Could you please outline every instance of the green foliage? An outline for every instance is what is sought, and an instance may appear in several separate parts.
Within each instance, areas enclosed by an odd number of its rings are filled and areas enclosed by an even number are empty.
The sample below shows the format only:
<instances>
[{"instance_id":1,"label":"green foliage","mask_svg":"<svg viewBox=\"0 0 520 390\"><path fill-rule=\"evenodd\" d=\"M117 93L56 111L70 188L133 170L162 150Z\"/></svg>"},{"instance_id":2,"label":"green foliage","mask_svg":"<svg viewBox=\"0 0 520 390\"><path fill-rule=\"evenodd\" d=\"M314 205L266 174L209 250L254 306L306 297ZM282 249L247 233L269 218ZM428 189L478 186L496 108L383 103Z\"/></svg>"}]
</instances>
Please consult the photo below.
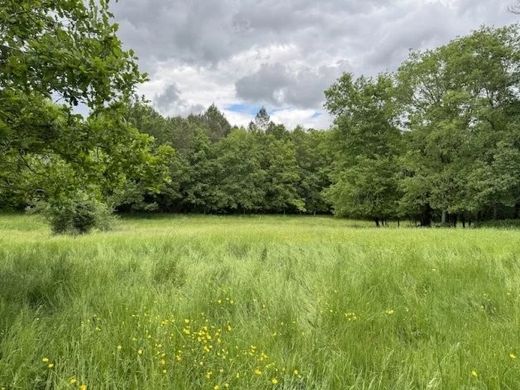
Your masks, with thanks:
<instances>
[{"instance_id":1,"label":"green foliage","mask_svg":"<svg viewBox=\"0 0 520 390\"><path fill-rule=\"evenodd\" d=\"M360 157L353 166L338 173L336 177L336 181L327 191L327 196L331 200L336 215L354 218L372 218L378 223L396 217L396 213L399 196L396 177L397 165L391 159L385 158L372 159Z\"/></svg>"},{"instance_id":2,"label":"green foliage","mask_svg":"<svg viewBox=\"0 0 520 390\"><path fill-rule=\"evenodd\" d=\"M327 101L326 106L332 114L336 116L334 134L334 144L335 158L332 172L333 184L326 193L337 215L373 219L377 223L398 215L397 204L399 197L397 179L398 166L397 158L401 145L401 134L396 124L399 113L396 104L394 83L390 76L382 75L375 79L360 78L354 81L350 74L346 74L326 92Z\"/></svg>"},{"instance_id":3,"label":"green foliage","mask_svg":"<svg viewBox=\"0 0 520 390\"><path fill-rule=\"evenodd\" d=\"M125 51L116 35L117 25L112 22L107 1L18 1L6 0L0 8L0 166L0 200L17 208L36 202L46 202L48 213L57 231L71 231L84 232L99 224L101 214L105 213L102 202L114 206L132 196L134 203L143 194L156 191L167 180L165 173L174 151L164 146L153 151L150 138L131 127L124 119L126 103L132 95L137 84L146 79L138 70L136 58L131 50ZM82 104L90 109L90 117L86 119L72 113L72 107ZM86 188L90 194L87 200L82 196ZM53 98L62 101L62 105L52 103Z\"/></svg>"},{"instance_id":4,"label":"green foliage","mask_svg":"<svg viewBox=\"0 0 520 390\"><path fill-rule=\"evenodd\" d=\"M403 185L405 196L401 204L404 213L415 214L421 206L412 199L421 199L421 204L444 213L474 216L498 205L513 205L518 199L518 187L516 179L516 164L518 147L519 99L517 87L520 74L520 55L517 25L498 29L483 28L466 37L459 38L440 48L422 53L414 53L397 72L404 115L407 119L407 150L403 155L404 178Z\"/></svg>"},{"instance_id":5,"label":"green foliage","mask_svg":"<svg viewBox=\"0 0 520 390\"><path fill-rule=\"evenodd\" d=\"M213 103L200 118L205 126L208 130L208 137L214 142L219 140L225 137L229 134L231 130L231 126L225 117L218 109Z\"/></svg>"},{"instance_id":6,"label":"green foliage","mask_svg":"<svg viewBox=\"0 0 520 390\"><path fill-rule=\"evenodd\" d=\"M290 140L278 139L273 135L268 134L265 136L261 136L261 140L264 144L264 154L263 165L266 173L265 190L265 209L277 212L296 211L305 212L304 201L300 197L297 191L297 186L300 180L298 164L294 147Z\"/></svg>"},{"instance_id":7,"label":"green foliage","mask_svg":"<svg viewBox=\"0 0 520 390\"><path fill-rule=\"evenodd\" d=\"M317 214L330 214L330 205L323 195L323 190L330 186L330 171L332 164L333 156L330 152L331 146L330 144L331 132L316 130L310 130L306 131L299 127L290 133L290 138L294 144L295 152L295 156L297 161L299 174L299 181L296 186L299 196L304 202L304 208L308 213Z\"/></svg>"},{"instance_id":8,"label":"green foliage","mask_svg":"<svg viewBox=\"0 0 520 390\"><path fill-rule=\"evenodd\" d=\"M129 107L130 122L141 130L153 136L157 145L172 145L177 152L170 170L171 183L161 189L155 198L158 211L191 211L207 213L296 212L328 212L328 207L320 193L328 181L326 170L327 162L324 139L315 132L301 132L296 139L283 125L277 125L267 120L268 115L264 108L258 117L265 117L266 130L235 128L229 129L224 117L216 107L212 105L202 116L192 115L186 118L163 118L151 108L138 103ZM307 211L304 198L308 195L310 207ZM159 134L153 128L162 130ZM315 154L319 149L321 154Z\"/></svg>"},{"instance_id":9,"label":"green foliage","mask_svg":"<svg viewBox=\"0 0 520 390\"><path fill-rule=\"evenodd\" d=\"M82 234L89 233L92 229L109 230L112 225L114 217L111 215L111 211L107 206L96 199L83 192L79 192L66 199L60 199L59 202L45 203L37 205L36 210L41 212L45 216L49 222L53 233L58 234Z\"/></svg>"},{"instance_id":10,"label":"green foliage","mask_svg":"<svg viewBox=\"0 0 520 390\"><path fill-rule=\"evenodd\" d=\"M254 135L242 129L236 129L217 146L215 165L218 169L215 176L216 182L216 189L221 196L220 209L225 210L243 212L253 212L258 211L270 206L264 202L265 196L265 182L267 173L262 167L262 150Z\"/></svg>"},{"instance_id":11,"label":"green foliage","mask_svg":"<svg viewBox=\"0 0 520 390\"><path fill-rule=\"evenodd\" d=\"M519 183L520 117L518 83L520 79L520 61L519 28L515 25L497 29L483 28L466 37L458 38L444 46L424 52L413 52L394 75L381 75L376 79L361 78L354 80L351 75L345 75L326 92L327 102L326 106L335 117L335 140L336 156L332 171L332 187L327 193L339 214L377 219L382 217L373 214L383 213L389 216L407 216L420 221L422 225L431 225L433 218L440 218L443 224L449 216L465 219L497 218L501 209L514 207L517 211L520 200ZM387 194L387 202L381 202L381 194ZM385 204L383 211L377 204Z\"/></svg>"},{"instance_id":12,"label":"green foliage","mask_svg":"<svg viewBox=\"0 0 520 390\"><path fill-rule=\"evenodd\" d=\"M1 49L0 74L0 101L4 104L3 92L17 91L25 93L34 93L49 97L53 93L61 95L67 103L74 105L83 102L93 109L98 109L115 100L130 97L136 83L144 80L143 75L139 73L133 51L124 51L120 41L117 37L117 24L112 23L107 1L81 0L60 1L4 0L0 9L0 45Z\"/></svg>"}]
</instances>

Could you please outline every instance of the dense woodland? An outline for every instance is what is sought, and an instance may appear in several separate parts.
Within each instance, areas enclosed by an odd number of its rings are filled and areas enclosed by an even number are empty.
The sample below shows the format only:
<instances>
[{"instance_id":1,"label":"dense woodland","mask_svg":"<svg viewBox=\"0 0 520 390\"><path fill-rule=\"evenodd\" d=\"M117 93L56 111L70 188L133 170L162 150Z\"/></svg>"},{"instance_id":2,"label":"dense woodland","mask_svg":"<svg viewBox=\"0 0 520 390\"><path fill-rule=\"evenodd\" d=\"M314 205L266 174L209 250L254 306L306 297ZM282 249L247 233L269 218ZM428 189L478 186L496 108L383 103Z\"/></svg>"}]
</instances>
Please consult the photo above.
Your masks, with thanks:
<instances>
[{"instance_id":1,"label":"dense woodland","mask_svg":"<svg viewBox=\"0 0 520 390\"><path fill-rule=\"evenodd\" d=\"M326 107L335 119L331 129L288 129L272 122L263 108L247 128L232 126L214 104L202 114L186 117L164 117L142 98L136 98L135 87L148 77L139 71L135 52L123 50L106 2L42 1L36 6L30 1L6 0L0 8L0 207L7 210L29 209L42 212L57 224L68 224L83 213L95 215L133 211L217 213L295 213L326 214L374 220L378 226L390 220L412 220L423 226L520 217L520 31L517 25L500 28L483 28L436 49L412 53L395 72L369 77L345 74L325 92ZM87 119L73 111L79 103L90 109Z\"/></svg>"}]
</instances>

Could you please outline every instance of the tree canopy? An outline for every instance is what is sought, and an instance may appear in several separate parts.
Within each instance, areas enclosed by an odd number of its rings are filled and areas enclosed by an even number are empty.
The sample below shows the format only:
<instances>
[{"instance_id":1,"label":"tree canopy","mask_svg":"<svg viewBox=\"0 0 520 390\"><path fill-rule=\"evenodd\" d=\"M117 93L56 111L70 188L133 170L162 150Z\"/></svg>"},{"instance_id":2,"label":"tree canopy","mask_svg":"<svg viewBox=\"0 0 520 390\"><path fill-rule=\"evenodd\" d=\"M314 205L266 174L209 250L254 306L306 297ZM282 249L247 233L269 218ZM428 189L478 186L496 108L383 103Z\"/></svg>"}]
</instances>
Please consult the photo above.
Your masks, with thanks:
<instances>
[{"instance_id":1,"label":"tree canopy","mask_svg":"<svg viewBox=\"0 0 520 390\"><path fill-rule=\"evenodd\" d=\"M141 186L148 191L156 190L160 184L151 180L161 174L149 172L158 164L157 159L167 158L173 151L162 148L156 155L150 138L129 125L125 118L125 110L137 84L145 80L145 75L139 72L135 55L131 50L125 51L116 35L117 25L112 23L107 1L82 0L62 1L23 1L5 0L0 8L0 155L0 200L14 207L41 201L59 205L67 198L81 197L80 192L107 203L114 203L123 198L121 194L134 185ZM74 108L79 105L90 112L87 119L74 112ZM160 182L169 179L165 176L160 178Z\"/></svg>"}]
</instances>

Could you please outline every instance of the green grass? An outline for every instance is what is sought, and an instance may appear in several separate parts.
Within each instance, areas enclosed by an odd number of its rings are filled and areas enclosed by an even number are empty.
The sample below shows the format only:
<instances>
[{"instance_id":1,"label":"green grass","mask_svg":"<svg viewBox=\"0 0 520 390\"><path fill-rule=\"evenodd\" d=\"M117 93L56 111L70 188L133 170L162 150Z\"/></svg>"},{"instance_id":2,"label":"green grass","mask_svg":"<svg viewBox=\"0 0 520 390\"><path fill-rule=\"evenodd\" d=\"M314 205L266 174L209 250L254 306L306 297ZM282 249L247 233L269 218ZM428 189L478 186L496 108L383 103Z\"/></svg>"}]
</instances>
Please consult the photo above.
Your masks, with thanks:
<instances>
[{"instance_id":1,"label":"green grass","mask_svg":"<svg viewBox=\"0 0 520 390\"><path fill-rule=\"evenodd\" d=\"M88 389L154 389L213 388L256 389L268 388L291 389L518 389L520 377L520 230L374 229L371 224L317 217L199 217L173 216L144 219L123 219L115 231L79 237L52 236L45 224L34 216L0 215L0 389L77 389L86 384Z\"/></svg>"}]
</instances>

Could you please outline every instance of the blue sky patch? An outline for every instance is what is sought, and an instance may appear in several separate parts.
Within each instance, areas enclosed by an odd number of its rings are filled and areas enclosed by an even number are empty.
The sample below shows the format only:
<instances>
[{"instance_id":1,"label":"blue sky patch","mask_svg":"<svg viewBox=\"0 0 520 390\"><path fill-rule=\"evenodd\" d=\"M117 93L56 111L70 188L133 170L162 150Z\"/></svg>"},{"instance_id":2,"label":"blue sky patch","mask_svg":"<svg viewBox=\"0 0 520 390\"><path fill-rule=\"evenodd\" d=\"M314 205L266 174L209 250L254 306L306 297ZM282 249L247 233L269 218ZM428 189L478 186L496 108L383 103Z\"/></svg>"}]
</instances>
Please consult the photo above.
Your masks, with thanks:
<instances>
[{"instance_id":1,"label":"blue sky patch","mask_svg":"<svg viewBox=\"0 0 520 390\"><path fill-rule=\"evenodd\" d=\"M261 107L257 105L252 104L240 103L233 103L228 105L227 106L226 104L225 109L229 111L240 113L252 115L255 116Z\"/></svg>"}]
</instances>

